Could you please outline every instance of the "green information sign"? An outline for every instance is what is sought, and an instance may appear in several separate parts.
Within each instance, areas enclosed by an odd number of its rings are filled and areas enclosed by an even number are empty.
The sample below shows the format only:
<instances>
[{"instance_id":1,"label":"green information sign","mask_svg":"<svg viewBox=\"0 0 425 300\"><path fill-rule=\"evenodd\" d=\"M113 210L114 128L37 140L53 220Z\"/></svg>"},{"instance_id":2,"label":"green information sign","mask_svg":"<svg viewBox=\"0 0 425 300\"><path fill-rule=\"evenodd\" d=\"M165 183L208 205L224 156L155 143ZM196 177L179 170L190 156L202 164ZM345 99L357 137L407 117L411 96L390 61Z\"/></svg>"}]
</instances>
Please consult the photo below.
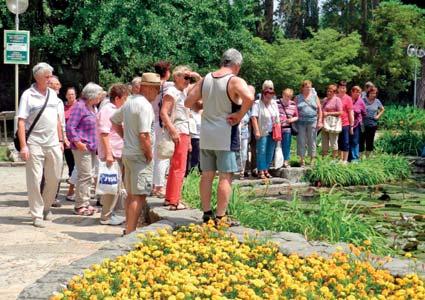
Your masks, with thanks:
<instances>
[{"instance_id":1,"label":"green information sign","mask_svg":"<svg viewBox=\"0 0 425 300\"><path fill-rule=\"evenodd\" d=\"M4 64L29 64L29 58L30 36L30 32L28 31L4 30Z\"/></svg>"}]
</instances>

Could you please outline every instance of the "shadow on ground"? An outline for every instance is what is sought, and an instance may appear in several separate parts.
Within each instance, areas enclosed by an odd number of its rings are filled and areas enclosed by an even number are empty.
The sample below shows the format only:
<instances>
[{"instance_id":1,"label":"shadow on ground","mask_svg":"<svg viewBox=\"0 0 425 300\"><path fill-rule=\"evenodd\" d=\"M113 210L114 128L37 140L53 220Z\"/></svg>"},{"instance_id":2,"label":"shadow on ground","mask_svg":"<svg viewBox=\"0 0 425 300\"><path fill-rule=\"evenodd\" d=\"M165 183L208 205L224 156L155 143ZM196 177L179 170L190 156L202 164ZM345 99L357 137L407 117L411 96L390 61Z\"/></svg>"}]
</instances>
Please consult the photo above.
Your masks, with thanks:
<instances>
[{"instance_id":1,"label":"shadow on ground","mask_svg":"<svg viewBox=\"0 0 425 300\"><path fill-rule=\"evenodd\" d=\"M105 241L110 241L115 239L121 235L117 234L107 233L87 232L76 232L64 231L63 234L67 234L73 238L81 240L96 242Z\"/></svg>"}]
</instances>

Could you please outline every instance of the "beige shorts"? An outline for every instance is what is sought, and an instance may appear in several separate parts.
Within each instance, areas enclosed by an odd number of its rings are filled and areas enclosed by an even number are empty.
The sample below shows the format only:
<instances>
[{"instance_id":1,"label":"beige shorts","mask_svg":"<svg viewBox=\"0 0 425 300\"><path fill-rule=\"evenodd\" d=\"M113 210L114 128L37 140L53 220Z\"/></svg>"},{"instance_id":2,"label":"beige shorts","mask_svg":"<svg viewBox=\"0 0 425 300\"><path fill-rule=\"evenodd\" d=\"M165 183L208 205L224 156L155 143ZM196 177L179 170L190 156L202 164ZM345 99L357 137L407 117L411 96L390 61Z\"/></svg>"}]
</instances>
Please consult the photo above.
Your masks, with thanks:
<instances>
[{"instance_id":1,"label":"beige shorts","mask_svg":"<svg viewBox=\"0 0 425 300\"><path fill-rule=\"evenodd\" d=\"M124 183L128 193L135 195L148 195L151 193L152 185L152 177L153 171L152 162L147 164L143 157L139 155L129 155L122 158L124 166Z\"/></svg>"}]
</instances>

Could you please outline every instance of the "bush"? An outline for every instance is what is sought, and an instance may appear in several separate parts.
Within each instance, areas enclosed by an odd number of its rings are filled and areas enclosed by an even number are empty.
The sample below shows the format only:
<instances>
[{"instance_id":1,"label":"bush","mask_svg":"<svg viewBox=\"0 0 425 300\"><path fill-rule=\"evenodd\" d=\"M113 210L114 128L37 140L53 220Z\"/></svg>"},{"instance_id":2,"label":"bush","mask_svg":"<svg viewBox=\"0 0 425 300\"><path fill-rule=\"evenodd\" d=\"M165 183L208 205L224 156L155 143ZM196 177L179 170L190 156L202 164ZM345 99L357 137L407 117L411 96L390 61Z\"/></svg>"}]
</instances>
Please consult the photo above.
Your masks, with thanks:
<instances>
[{"instance_id":1,"label":"bush","mask_svg":"<svg viewBox=\"0 0 425 300\"><path fill-rule=\"evenodd\" d=\"M420 156L425 145L425 131L417 132L413 131L409 130L404 130L398 134L394 134L390 132L386 132L377 139L376 144L376 148L383 152L394 154L407 155L416 156Z\"/></svg>"},{"instance_id":2,"label":"bush","mask_svg":"<svg viewBox=\"0 0 425 300\"><path fill-rule=\"evenodd\" d=\"M381 128L395 130L405 129L414 130L418 130L425 131L425 110L423 109L415 108L411 106L401 106L391 105L389 106L385 106L385 111L380 120L379 125Z\"/></svg>"},{"instance_id":3,"label":"bush","mask_svg":"<svg viewBox=\"0 0 425 300\"><path fill-rule=\"evenodd\" d=\"M410 168L408 160L401 156L385 154L376 154L375 156L362 160L358 163L353 163L346 165L335 162L328 158L318 158L313 168L307 171L306 178L308 181L314 184L331 187L335 185L347 186L364 185L374 185L393 181L406 179L410 174Z\"/></svg>"}]
</instances>

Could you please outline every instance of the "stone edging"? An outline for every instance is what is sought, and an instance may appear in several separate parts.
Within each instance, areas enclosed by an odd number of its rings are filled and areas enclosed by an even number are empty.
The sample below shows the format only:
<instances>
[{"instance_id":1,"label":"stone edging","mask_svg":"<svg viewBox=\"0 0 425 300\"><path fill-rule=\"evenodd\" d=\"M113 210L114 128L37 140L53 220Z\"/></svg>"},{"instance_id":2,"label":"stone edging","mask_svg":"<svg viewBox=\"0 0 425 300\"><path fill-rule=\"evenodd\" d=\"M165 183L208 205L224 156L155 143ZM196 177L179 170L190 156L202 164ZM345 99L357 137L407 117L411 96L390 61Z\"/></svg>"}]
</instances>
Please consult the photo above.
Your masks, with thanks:
<instances>
[{"instance_id":1,"label":"stone edging","mask_svg":"<svg viewBox=\"0 0 425 300\"><path fill-rule=\"evenodd\" d=\"M1 161L0 164L0 168L3 167L21 167L25 166L26 162L19 162L5 161Z\"/></svg>"},{"instance_id":2,"label":"stone edging","mask_svg":"<svg viewBox=\"0 0 425 300\"><path fill-rule=\"evenodd\" d=\"M34 283L25 288L19 295L17 299L22 300L42 300L49 299L50 296L66 287L67 282L75 275L80 275L86 269L92 265L100 263L107 258L113 259L118 256L126 254L133 249L135 244L140 240L136 236L142 233L151 232L155 233L159 229L164 229L171 231L181 226L193 223L201 223L202 216L202 212L196 209L189 209L181 211L170 211L162 206L163 200L155 198L148 198L149 212L149 217L152 223L151 225L140 228L134 232L124 237L118 238L99 249L96 253L76 261L67 266L62 266L55 270L50 271L45 275ZM328 257L333 253L337 251L337 247L341 247L344 252L349 252L348 244L340 243L332 245L322 242L312 242L308 241L301 235L296 233L284 232L258 231L240 226L238 227L229 228L228 232L235 235L242 243L246 238L270 240L277 243L281 252L287 255L293 254L297 254L301 257L305 257L315 253L324 257ZM380 268L387 269L395 276L401 276L415 271L424 277L425 273L425 264L420 268L415 269L412 261L405 259L399 259L393 258L392 261L382 264Z\"/></svg>"}]
</instances>

